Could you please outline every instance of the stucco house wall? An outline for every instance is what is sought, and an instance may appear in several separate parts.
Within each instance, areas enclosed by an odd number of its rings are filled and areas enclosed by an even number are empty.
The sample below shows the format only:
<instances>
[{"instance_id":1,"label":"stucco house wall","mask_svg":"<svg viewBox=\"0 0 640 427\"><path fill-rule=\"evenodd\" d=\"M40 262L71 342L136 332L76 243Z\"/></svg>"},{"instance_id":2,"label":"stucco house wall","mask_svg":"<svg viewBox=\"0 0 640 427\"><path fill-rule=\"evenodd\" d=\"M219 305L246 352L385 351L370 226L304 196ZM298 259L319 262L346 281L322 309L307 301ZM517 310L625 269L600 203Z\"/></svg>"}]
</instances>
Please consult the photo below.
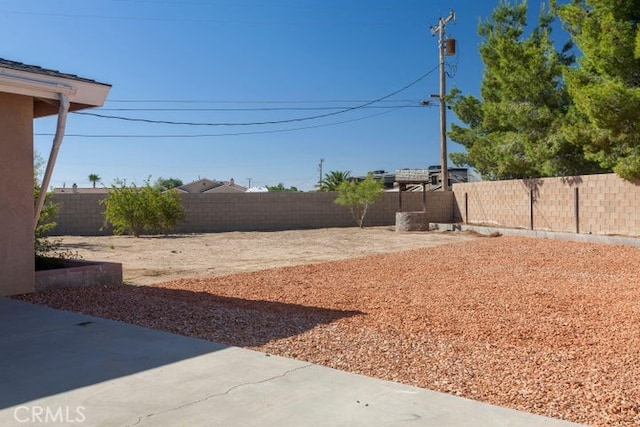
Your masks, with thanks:
<instances>
[{"instance_id":1,"label":"stucco house wall","mask_svg":"<svg viewBox=\"0 0 640 427\"><path fill-rule=\"evenodd\" d=\"M0 297L34 292L36 283L34 244L34 230L35 216L38 209L34 201L33 119L58 114L54 146L58 149L63 136L67 113L102 105L111 86L74 75L0 58ZM52 155L43 179L43 186L47 188L56 156Z\"/></svg>"},{"instance_id":2,"label":"stucco house wall","mask_svg":"<svg viewBox=\"0 0 640 427\"><path fill-rule=\"evenodd\" d=\"M0 296L31 292L35 291L35 273L33 245L33 220L34 210L33 187L34 180L33 169L33 101L31 97L0 92L0 243Z\"/></svg>"}]
</instances>

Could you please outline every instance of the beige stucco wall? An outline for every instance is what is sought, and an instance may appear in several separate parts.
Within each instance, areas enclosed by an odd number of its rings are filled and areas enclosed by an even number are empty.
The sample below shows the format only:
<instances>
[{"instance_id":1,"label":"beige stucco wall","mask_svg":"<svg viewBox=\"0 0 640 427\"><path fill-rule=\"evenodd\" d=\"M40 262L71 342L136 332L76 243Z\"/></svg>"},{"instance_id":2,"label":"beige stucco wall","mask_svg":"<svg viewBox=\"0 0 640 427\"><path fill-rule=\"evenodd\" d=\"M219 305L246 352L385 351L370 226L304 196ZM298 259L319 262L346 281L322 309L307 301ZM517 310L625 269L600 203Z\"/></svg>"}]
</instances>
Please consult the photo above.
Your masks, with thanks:
<instances>
[{"instance_id":1,"label":"beige stucco wall","mask_svg":"<svg viewBox=\"0 0 640 427\"><path fill-rule=\"evenodd\" d=\"M12 94L0 93L0 297L34 291L35 287L33 236L33 215L34 211L33 188L33 98Z\"/></svg>"}]
</instances>

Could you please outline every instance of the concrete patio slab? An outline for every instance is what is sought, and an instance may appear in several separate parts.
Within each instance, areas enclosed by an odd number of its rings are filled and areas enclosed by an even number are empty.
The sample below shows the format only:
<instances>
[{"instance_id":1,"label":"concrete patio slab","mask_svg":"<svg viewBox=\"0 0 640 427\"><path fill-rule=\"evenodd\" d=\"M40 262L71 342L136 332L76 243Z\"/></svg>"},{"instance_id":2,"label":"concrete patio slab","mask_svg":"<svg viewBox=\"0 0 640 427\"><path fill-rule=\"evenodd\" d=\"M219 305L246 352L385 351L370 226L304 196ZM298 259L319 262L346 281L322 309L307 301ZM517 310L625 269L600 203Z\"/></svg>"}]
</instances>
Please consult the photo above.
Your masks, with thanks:
<instances>
[{"instance_id":1,"label":"concrete patio slab","mask_svg":"<svg viewBox=\"0 0 640 427\"><path fill-rule=\"evenodd\" d=\"M38 306L6 298L0 298L0 419L1 426L50 425L116 426L174 426L178 425L239 426L396 426L401 425L434 426L568 426L573 424L418 388L344 372L300 361L167 333L127 324Z\"/></svg>"}]
</instances>

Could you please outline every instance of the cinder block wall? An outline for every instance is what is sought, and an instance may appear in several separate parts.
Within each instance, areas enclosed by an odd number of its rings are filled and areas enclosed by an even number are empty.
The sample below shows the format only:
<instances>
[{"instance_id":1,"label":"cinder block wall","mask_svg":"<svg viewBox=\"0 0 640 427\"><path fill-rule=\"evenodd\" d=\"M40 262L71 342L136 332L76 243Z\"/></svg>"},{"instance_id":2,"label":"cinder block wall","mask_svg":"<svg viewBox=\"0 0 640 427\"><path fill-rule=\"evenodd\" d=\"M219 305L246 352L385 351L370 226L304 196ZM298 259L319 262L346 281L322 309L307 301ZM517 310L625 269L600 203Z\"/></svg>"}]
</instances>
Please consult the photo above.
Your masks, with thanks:
<instances>
[{"instance_id":1,"label":"cinder block wall","mask_svg":"<svg viewBox=\"0 0 640 427\"><path fill-rule=\"evenodd\" d=\"M296 193L274 192L272 193L235 193L185 194L181 196L186 215L185 221L179 224L175 232L180 233L194 233L236 231L267 231L291 229L302 229L356 226L348 209L334 203L337 193ZM104 206L99 203L106 196L95 194L82 194L66 193L54 195L53 202L60 204L60 211L56 219L58 225L50 234L55 235L110 235L112 230L104 227ZM371 207L365 220L365 226L383 226L395 224L395 213L398 209L398 193L384 193L382 198ZM430 214L433 222L452 222L454 198L453 193L432 192L427 194L427 210ZM422 211L422 193L403 193L402 202L404 211Z\"/></svg>"},{"instance_id":2,"label":"cinder block wall","mask_svg":"<svg viewBox=\"0 0 640 427\"><path fill-rule=\"evenodd\" d=\"M54 194L51 201L59 205L59 211L55 218L57 225L50 233L52 235L84 235L88 236L97 235L108 235L112 234L112 230L104 225L104 206L99 203L106 197L102 194L94 194L64 193L62 194Z\"/></svg>"},{"instance_id":3,"label":"cinder block wall","mask_svg":"<svg viewBox=\"0 0 640 427\"><path fill-rule=\"evenodd\" d=\"M455 196L454 217L456 221L493 226L551 231L588 233L606 235L640 235L640 183L632 183L625 181L614 174L580 176L527 180L516 180L455 184L453 190Z\"/></svg>"},{"instance_id":4,"label":"cinder block wall","mask_svg":"<svg viewBox=\"0 0 640 427\"><path fill-rule=\"evenodd\" d=\"M462 222L511 228L602 234L640 236L640 183L630 183L613 174L527 180L515 180L454 184L452 192L427 192L427 211L432 222ZM187 220L180 224L175 232L186 233L237 231L267 231L289 229L337 227L350 227L356 225L347 209L334 203L336 193L216 193L210 194L188 194L182 196ZM99 203L104 195L67 193L55 195L54 199L61 207L57 220L58 226L52 231L52 235L109 235L112 230L104 227L103 208ZM395 214L398 210L398 193L386 193L371 209L366 220L366 226L395 225ZM403 211L422 211L422 193L403 193Z\"/></svg>"}]
</instances>

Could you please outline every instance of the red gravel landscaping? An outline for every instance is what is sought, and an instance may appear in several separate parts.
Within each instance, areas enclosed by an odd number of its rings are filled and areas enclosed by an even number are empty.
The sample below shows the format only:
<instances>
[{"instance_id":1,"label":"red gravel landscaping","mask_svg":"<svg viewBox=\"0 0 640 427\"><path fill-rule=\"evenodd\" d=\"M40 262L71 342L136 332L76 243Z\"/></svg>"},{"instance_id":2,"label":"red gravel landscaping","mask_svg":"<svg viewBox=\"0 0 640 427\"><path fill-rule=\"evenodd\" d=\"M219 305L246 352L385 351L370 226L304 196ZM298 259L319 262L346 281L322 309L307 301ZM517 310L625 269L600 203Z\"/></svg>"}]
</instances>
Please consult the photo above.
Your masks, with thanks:
<instances>
[{"instance_id":1,"label":"red gravel landscaping","mask_svg":"<svg viewBox=\"0 0 640 427\"><path fill-rule=\"evenodd\" d=\"M464 242L383 255L201 279L185 279L148 286L96 287L54 291L19 297L32 302L291 357L340 369L462 396L533 413L594 425L640 425L640 249L636 248L514 237L480 238Z\"/></svg>"}]
</instances>

